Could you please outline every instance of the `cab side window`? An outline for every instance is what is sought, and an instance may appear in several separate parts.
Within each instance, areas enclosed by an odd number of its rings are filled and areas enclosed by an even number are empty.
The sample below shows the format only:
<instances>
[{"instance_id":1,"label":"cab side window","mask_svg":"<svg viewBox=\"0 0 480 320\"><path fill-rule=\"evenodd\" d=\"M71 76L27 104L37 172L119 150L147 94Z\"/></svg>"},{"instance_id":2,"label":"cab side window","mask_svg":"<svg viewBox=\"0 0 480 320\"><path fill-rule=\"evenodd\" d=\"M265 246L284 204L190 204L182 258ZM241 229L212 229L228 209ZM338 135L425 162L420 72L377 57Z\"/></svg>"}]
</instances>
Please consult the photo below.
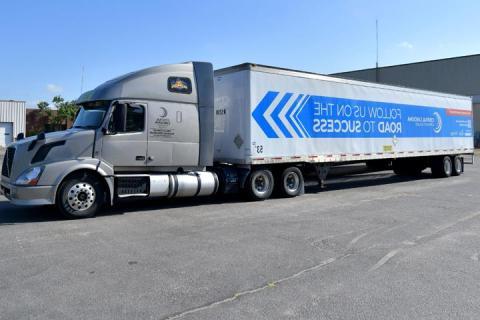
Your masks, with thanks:
<instances>
[{"instance_id":1,"label":"cab side window","mask_svg":"<svg viewBox=\"0 0 480 320\"><path fill-rule=\"evenodd\" d=\"M121 104L117 104L110 119L109 126L109 131L113 133L122 133L143 132L145 127L145 110L143 106L139 105Z\"/></svg>"},{"instance_id":2,"label":"cab side window","mask_svg":"<svg viewBox=\"0 0 480 320\"><path fill-rule=\"evenodd\" d=\"M145 113L144 108L143 106L135 105L128 105L127 107L126 118L126 128L125 132L140 132L144 131L145 117Z\"/></svg>"}]
</instances>

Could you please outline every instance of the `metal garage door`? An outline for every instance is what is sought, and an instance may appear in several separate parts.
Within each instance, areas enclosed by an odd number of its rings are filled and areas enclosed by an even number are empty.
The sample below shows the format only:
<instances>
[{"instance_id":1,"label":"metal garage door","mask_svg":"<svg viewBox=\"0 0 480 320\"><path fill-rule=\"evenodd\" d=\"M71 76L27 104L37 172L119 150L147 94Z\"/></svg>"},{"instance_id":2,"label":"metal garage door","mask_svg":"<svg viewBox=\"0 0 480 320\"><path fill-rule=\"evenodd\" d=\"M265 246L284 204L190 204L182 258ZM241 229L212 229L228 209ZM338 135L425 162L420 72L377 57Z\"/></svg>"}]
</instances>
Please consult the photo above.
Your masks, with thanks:
<instances>
[{"instance_id":1,"label":"metal garage door","mask_svg":"<svg viewBox=\"0 0 480 320\"><path fill-rule=\"evenodd\" d=\"M5 147L10 143L13 141L13 124L10 122L0 122L0 147Z\"/></svg>"}]
</instances>

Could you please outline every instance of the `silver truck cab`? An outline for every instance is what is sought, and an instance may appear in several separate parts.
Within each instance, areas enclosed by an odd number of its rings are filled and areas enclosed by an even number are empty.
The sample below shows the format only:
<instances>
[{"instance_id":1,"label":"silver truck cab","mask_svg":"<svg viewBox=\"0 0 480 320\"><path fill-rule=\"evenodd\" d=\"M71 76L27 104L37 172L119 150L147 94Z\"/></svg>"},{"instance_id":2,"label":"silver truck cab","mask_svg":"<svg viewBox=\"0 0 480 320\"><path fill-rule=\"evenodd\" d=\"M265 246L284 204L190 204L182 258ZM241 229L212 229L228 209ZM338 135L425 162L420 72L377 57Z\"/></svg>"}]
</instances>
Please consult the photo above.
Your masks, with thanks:
<instances>
[{"instance_id":1,"label":"silver truck cab","mask_svg":"<svg viewBox=\"0 0 480 320\"><path fill-rule=\"evenodd\" d=\"M2 168L1 187L3 192L12 203L22 205L56 205L63 214L69 217L87 217L95 215L104 204L111 204L118 198L133 196L161 196L170 197L213 194L218 188L218 180L215 174L205 170L213 163L213 69L210 63L191 62L187 63L158 66L130 73L111 80L80 96L76 103L81 107L72 127L66 131L43 134L20 140L8 146Z\"/></svg>"}]
</instances>

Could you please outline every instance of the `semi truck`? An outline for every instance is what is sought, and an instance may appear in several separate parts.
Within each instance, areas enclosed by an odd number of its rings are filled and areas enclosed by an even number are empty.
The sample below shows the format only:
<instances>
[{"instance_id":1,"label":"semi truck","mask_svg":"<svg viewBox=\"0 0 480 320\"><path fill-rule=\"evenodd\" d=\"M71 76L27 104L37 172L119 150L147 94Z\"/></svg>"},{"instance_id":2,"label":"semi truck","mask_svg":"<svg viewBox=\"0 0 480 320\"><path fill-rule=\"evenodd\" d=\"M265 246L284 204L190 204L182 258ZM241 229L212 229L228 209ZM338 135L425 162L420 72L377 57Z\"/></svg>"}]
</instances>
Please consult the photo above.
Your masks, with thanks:
<instances>
[{"instance_id":1,"label":"semi truck","mask_svg":"<svg viewBox=\"0 0 480 320\"><path fill-rule=\"evenodd\" d=\"M21 136L7 148L2 167L1 190L14 205L56 205L61 213L70 218L92 217L106 206L112 205L121 199L131 197L141 198L160 197L170 198L206 196L242 192L254 201L268 199L274 192L281 197L294 197L303 194L305 176L313 176L323 185L331 167L340 164L362 162L375 166L388 164L398 175L417 175L428 167L436 178L460 175L463 171L465 155L473 155L472 101L469 97L327 76L319 74L248 63L213 71L212 64L204 62L187 62L153 67L126 74L106 82L76 99L79 109L72 127L65 131L39 134L28 138Z\"/></svg>"}]
</instances>

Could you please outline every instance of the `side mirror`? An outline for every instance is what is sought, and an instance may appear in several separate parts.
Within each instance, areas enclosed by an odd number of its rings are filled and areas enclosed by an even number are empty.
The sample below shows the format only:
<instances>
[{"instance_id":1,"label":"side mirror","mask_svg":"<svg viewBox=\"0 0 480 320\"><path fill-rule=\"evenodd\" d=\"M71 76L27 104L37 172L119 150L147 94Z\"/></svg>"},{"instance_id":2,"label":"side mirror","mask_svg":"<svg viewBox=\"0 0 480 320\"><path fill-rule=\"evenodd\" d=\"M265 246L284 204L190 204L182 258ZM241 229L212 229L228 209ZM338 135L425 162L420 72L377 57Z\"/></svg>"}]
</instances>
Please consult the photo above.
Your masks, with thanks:
<instances>
[{"instance_id":1,"label":"side mirror","mask_svg":"<svg viewBox=\"0 0 480 320\"><path fill-rule=\"evenodd\" d=\"M16 138L17 141L22 140L26 137L25 136L24 133L19 133Z\"/></svg>"}]
</instances>

